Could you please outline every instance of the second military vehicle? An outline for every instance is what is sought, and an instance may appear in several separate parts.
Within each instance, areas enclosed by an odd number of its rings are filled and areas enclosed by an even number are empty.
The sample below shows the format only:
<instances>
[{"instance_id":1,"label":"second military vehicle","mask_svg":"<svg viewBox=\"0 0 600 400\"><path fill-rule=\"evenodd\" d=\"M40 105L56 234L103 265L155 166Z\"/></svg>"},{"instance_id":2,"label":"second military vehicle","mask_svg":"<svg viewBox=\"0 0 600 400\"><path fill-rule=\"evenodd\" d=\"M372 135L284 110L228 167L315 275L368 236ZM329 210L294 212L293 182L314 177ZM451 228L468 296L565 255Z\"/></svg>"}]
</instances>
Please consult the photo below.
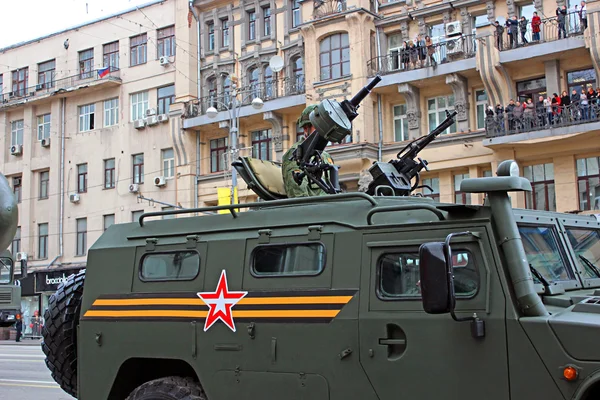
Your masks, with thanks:
<instances>
[{"instance_id":1,"label":"second military vehicle","mask_svg":"<svg viewBox=\"0 0 600 400\"><path fill-rule=\"evenodd\" d=\"M286 199L277 164L246 158L236 163L249 185L267 202L145 213L137 222L112 225L89 249L86 271L69 277L50 299L43 335L47 366L63 389L79 399L247 400L394 400L399 398L480 400L561 399L591 400L600 398L600 222L597 217L512 209L509 193L531 191L530 182L519 176L519 166L510 160L501 163L494 177L463 180L461 192L486 194L484 205L443 204L411 193L417 187L412 182L427 163L414 159L424 139L418 139L406 149L412 155L399 162L372 166L373 184L369 193L337 193L335 168L320 165L317 144L297 156L301 169L297 179L309 178L335 193L327 196ZM320 136L349 124L352 109L328 100L311 116ZM229 214L158 220L152 218L167 215L183 216L213 210L229 210ZM338 121L327 122L323 110Z\"/></svg>"},{"instance_id":2,"label":"second military vehicle","mask_svg":"<svg viewBox=\"0 0 600 400\"><path fill-rule=\"evenodd\" d=\"M0 327L9 327L15 324L20 313L21 293L21 287L15 284L15 274L14 261L10 252L6 250L13 239L17 229L18 219L18 211L16 199L5 176L0 173L0 249L4 249L0 254Z\"/></svg>"}]
</instances>

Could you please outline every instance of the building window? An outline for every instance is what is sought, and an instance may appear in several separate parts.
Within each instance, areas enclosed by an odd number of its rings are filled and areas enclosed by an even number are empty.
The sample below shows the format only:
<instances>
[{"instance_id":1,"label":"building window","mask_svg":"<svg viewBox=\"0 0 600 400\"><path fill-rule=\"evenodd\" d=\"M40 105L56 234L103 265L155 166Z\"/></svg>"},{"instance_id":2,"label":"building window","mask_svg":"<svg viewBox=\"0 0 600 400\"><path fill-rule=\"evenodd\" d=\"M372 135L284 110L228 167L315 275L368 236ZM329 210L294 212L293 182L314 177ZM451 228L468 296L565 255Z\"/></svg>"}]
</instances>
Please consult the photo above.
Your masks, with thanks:
<instances>
[{"instance_id":1,"label":"building window","mask_svg":"<svg viewBox=\"0 0 600 400\"><path fill-rule=\"evenodd\" d=\"M592 158L577 159L578 192L579 194L579 210L600 210L600 157L590 157Z\"/></svg>"},{"instance_id":2,"label":"building window","mask_svg":"<svg viewBox=\"0 0 600 400\"><path fill-rule=\"evenodd\" d=\"M487 93L483 90L476 90L475 94L476 100L476 111L477 125L477 129L485 129L486 108L488 104L488 100Z\"/></svg>"},{"instance_id":3,"label":"building window","mask_svg":"<svg viewBox=\"0 0 600 400\"><path fill-rule=\"evenodd\" d=\"M229 105L230 101L231 101L230 94L231 83L231 79L228 75L223 78L222 82L222 86L223 100L224 104Z\"/></svg>"},{"instance_id":4,"label":"building window","mask_svg":"<svg viewBox=\"0 0 600 400\"><path fill-rule=\"evenodd\" d=\"M524 166L524 177L530 181L533 191L525 193L525 208L532 209L550 211L556 211L555 189L553 164L552 163Z\"/></svg>"},{"instance_id":5,"label":"building window","mask_svg":"<svg viewBox=\"0 0 600 400\"><path fill-rule=\"evenodd\" d=\"M138 219L144 214L144 210L139 210L135 211L132 211L132 222L136 222L140 220Z\"/></svg>"},{"instance_id":6,"label":"building window","mask_svg":"<svg viewBox=\"0 0 600 400\"><path fill-rule=\"evenodd\" d=\"M26 90L28 86L28 67L19 69L12 72L12 91L15 96L23 96L26 94Z\"/></svg>"},{"instance_id":7,"label":"building window","mask_svg":"<svg viewBox=\"0 0 600 400\"><path fill-rule=\"evenodd\" d=\"M13 177L13 190L17 203L21 203L22 199L22 177L18 176L20 177Z\"/></svg>"},{"instance_id":8,"label":"building window","mask_svg":"<svg viewBox=\"0 0 600 400\"><path fill-rule=\"evenodd\" d=\"M157 31L158 51L158 56L175 56L176 52L175 30L175 26L171 26L160 29Z\"/></svg>"},{"instance_id":9,"label":"building window","mask_svg":"<svg viewBox=\"0 0 600 400\"><path fill-rule=\"evenodd\" d=\"M114 68L117 69L119 68L119 43L120 42L116 41L111 43L105 44L103 46L103 67L112 67L111 70Z\"/></svg>"},{"instance_id":10,"label":"building window","mask_svg":"<svg viewBox=\"0 0 600 400\"><path fill-rule=\"evenodd\" d=\"M215 47L215 40L214 23L210 22L212 23L207 24L208 30L208 49L209 51L213 51Z\"/></svg>"},{"instance_id":11,"label":"building window","mask_svg":"<svg viewBox=\"0 0 600 400\"><path fill-rule=\"evenodd\" d=\"M271 129L261 130L252 132L252 157L257 158L263 160L270 160L271 156Z\"/></svg>"},{"instance_id":12,"label":"building window","mask_svg":"<svg viewBox=\"0 0 600 400\"><path fill-rule=\"evenodd\" d=\"M103 230L106 231L109 227L115 223L115 214L109 214L103 216Z\"/></svg>"},{"instance_id":13,"label":"building window","mask_svg":"<svg viewBox=\"0 0 600 400\"><path fill-rule=\"evenodd\" d=\"M576 90L579 95L582 89L587 92L589 88L596 88L596 76L595 71L592 67L588 69L568 72L567 77L568 93L571 94L572 90Z\"/></svg>"},{"instance_id":14,"label":"building window","mask_svg":"<svg viewBox=\"0 0 600 400\"><path fill-rule=\"evenodd\" d=\"M130 66L134 66L146 63L147 59L147 34L145 33L130 38Z\"/></svg>"},{"instance_id":15,"label":"building window","mask_svg":"<svg viewBox=\"0 0 600 400\"><path fill-rule=\"evenodd\" d=\"M407 107L404 103L393 107L394 129L394 141L398 142L405 141L409 139L409 133L407 113Z\"/></svg>"},{"instance_id":16,"label":"building window","mask_svg":"<svg viewBox=\"0 0 600 400\"><path fill-rule=\"evenodd\" d=\"M300 0L292 0L292 28L294 28L298 27L301 23L302 22L301 15Z\"/></svg>"},{"instance_id":17,"label":"building window","mask_svg":"<svg viewBox=\"0 0 600 400\"><path fill-rule=\"evenodd\" d=\"M18 120L16 121L12 121L11 124L11 146L14 145L23 145L24 120Z\"/></svg>"},{"instance_id":18,"label":"building window","mask_svg":"<svg viewBox=\"0 0 600 400\"><path fill-rule=\"evenodd\" d=\"M275 88L273 78L273 73L270 67L268 66L267 66L264 71L264 80L265 88L264 99L266 100L270 99L274 97L274 90Z\"/></svg>"},{"instance_id":19,"label":"building window","mask_svg":"<svg viewBox=\"0 0 600 400\"><path fill-rule=\"evenodd\" d=\"M453 178L454 182L455 204L471 204L471 194L460 191L460 186L462 181L469 178L469 174L468 173L464 174L455 174Z\"/></svg>"},{"instance_id":20,"label":"building window","mask_svg":"<svg viewBox=\"0 0 600 400\"><path fill-rule=\"evenodd\" d=\"M45 115L38 116L37 119L37 128L38 133L37 135L39 142L43 139L51 137L50 136L50 126L51 114L43 114Z\"/></svg>"},{"instance_id":21,"label":"building window","mask_svg":"<svg viewBox=\"0 0 600 400\"><path fill-rule=\"evenodd\" d=\"M3 92L3 74L0 73L0 94L4 93Z\"/></svg>"},{"instance_id":22,"label":"building window","mask_svg":"<svg viewBox=\"0 0 600 400\"><path fill-rule=\"evenodd\" d=\"M87 246L87 218L80 218L76 220L77 236L76 252L76 256L83 256L86 254Z\"/></svg>"},{"instance_id":23,"label":"building window","mask_svg":"<svg viewBox=\"0 0 600 400\"><path fill-rule=\"evenodd\" d=\"M225 154L227 154L228 138L224 137L225 138L214 139L210 140L211 169L211 173L225 170L225 166L227 163L225 159Z\"/></svg>"},{"instance_id":24,"label":"building window","mask_svg":"<svg viewBox=\"0 0 600 400\"><path fill-rule=\"evenodd\" d=\"M517 83L517 101L524 102L531 98L534 103L538 101L539 96L547 97L546 80L545 78L540 78L538 79L534 79L523 81Z\"/></svg>"},{"instance_id":25,"label":"building window","mask_svg":"<svg viewBox=\"0 0 600 400\"><path fill-rule=\"evenodd\" d=\"M304 138L304 131L303 127L299 127L301 126L297 123L296 124L296 142L297 142Z\"/></svg>"},{"instance_id":26,"label":"building window","mask_svg":"<svg viewBox=\"0 0 600 400\"><path fill-rule=\"evenodd\" d=\"M17 253L22 251L21 250L21 228L22 227L18 226L11 244L11 250L13 258L16 259Z\"/></svg>"},{"instance_id":27,"label":"building window","mask_svg":"<svg viewBox=\"0 0 600 400\"><path fill-rule=\"evenodd\" d=\"M104 100L104 127L107 127L117 125L119 121L119 98L112 98L114 99Z\"/></svg>"},{"instance_id":28,"label":"building window","mask_svg":"<svg viewBox=\"0 0 600 400\"><path fill-rule=\"evenodd\" d=\"M248 40L254 40L256 37L256 28L255 30L256 16L255 11L252 11L248 12L248 22L249 20L248 27Z\"/></svg>"},{"instance_id":29,"label":"building window","mask_svg":"<svg viewBox=\"0 0 600 400\"><path fill-rule=\"evenodd\" d=\"M48 223L42 223L38 225L38 259L46 259L48 256Z\"/></svg>"},{"instance_id":30,"label":"building window","mask_svg":"<svg viewBox=\"0 0 600 400\"><path fill-rule=\"evenodd\" d=\"M41 172L40 173L40 182L39 199L47 199L49 195L49 171L43 171Z\"/></svg>"},{"instance_id":31,"label":"building window","mask_svg":"<svg viewBox=\"0 0 600 400\"><path fill-rule=\"evenodd\" d=\"M228 19L224 19L221 21L222 29L222 35L221 42L223 47L229 46L229 26Z\"/></svg>"},{"instance_id":32,"label":"building window","mask_svg":"<svg viewBox=\"0 0 600 400\"><path fill-rule=\"evenodd\" d=\"M441 96L429 99L428 100L428 117L429 131L433 130L446 119L446 111L454 111L454 95L449 95L447 96ZM444 134L453 133L457 132L457 126L456 121L448 128L443 132Z\"/></svg>"},{"instance_id":33,"label":"building window","mask_svg":"<svg viewBox=\"0 0 600 400\"><path fill-rule=\"evenodd\" d=\"M325 80L336 79L350 74L350 55L349 38L347 33L337 33L329 36L323 39L320 44L320 79Z\"/></svg>"},{"instance_id":34,"label":"building window","mask_svg":"<svg viewBox=\"0 0 600 400\"><path fill-rule=\"evenodd\" d=\"M51 60L46 62L38 64L38 86L42 89L52 88L54 86L55 70L55 60Z\"/></svg>"},{"instance_id":35,"label":"building window","mask_svg":"<svg viewBox=\"0 0 600 400\"><path fill-rule=\"evenodd\" d=\"M144 91L132 94L131 95L131 121L135 121L144 118L146 111L149 107L148 96L148 91Z\"/></svg>"},{"instance_id":36,"label":"building window","mask_svg":"<svg viewBox=\"0 0 600 400\"><path fill-rule=\"evenodd\" d=\"M95 104L89 104L87 105L79 106L79 131L82 132L93 130L95 125L94 123L95 117Z\"/></svg>"},{"instance_id":37,"label":"building window","mask_svg":"<svg viewBox=\"0 0 600 400\"><path fill-rule=\"evenodd\" d=\"M175 96L174 85L171 85L163 87L157 89L157 96L158 114L168 114L170 105L175 102Z\"/></svg>"},{"instance_id":38,"label":"building window","mask_svg":"<svg viewBox=\"0 0 600 400\"><path fill-rule=\"evenodd\" d=\"M111 159L104 160L104 188L107 189L114 188L115 186L115 159L113 158Z\"/></svg>"},{"instance_id":39,"label":"building window","mask_svg":"<svg viewBox=\"0 0 600 400\"><path fill-rule=\"evenodd\" d=\"M87 171L88 173L87 163L85 164L81 164L77 165L78 175L78 184L77 182L78 193L82 193L87 192Z\"/></svg>"},{"instance_id":40,"label":"building window","mask_svg":"<svg viewBox=\"0 0 600 400\"><path fill-rule=\"evenodd\" d=\"M94 52L93 48L79 52L79 61L80 79L85 79L93 77Z\"/></svg>"},{"instance_id":41,"label":"building window","mask_svg":"<svg viewBox=\"0 0 600 400\"><path fill-rule=\"evenodd\" d=\"M265 7L263 9L264 31L264 36L269 36L271 33L271 12L270 7Z\"/></svg>"},{"instance_id":42,"label":"building window","mask_svg":"<svg viewBox=\"0 0 600 400\"><path fill-rule=\"evenodd\" d=\"M434 201L439 202L440 198L439 183L439 177L429 178L423 179L421 185L423 185L422 192L424 197L431 197Z\"/></svg>"},{"instance_id":43,"label":"building window","mask_svg":"<svg viewBox=\"0 0 600 400\"><path fill-rule=\"evenodd\" d=\"M143 152L139 154L133 155L133 183L142 184L144 181L144 157Z\"/></svg>"},{"instance_id":44,"label":"building window","mask_svg":"<svg viewBox=\"0 0 600 400\"><path fill-rule=\"evenodd\" d=\"M174 150L171 148L168 149L163 149L162 152L163 176L166 178L169 178L174 176Z\"/></svg>"}]
</instances>

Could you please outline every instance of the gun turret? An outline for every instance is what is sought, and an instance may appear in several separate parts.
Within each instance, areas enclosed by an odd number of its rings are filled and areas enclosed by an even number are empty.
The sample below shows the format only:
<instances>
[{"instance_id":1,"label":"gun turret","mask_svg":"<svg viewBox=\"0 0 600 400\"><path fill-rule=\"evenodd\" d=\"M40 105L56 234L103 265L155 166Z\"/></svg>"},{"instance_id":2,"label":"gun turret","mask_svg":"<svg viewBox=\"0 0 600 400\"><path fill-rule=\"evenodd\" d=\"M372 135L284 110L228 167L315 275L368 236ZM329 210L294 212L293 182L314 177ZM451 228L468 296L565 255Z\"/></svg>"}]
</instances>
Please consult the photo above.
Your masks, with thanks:
<instances>
[{"instance_id":1,"label":"gun turret","mask_svg":"<svg viewBox=\"0 0 600 400\"><path fill-rule=\"evenodd\" d=\"M327 193L332 194L339 193L338 166L325 163L321 158L321 154L329 142L340 143L352 132L352 122L358 115L357 111L362 101L382 79L377 75L369 84L364 87L351 99L340 102L333 100L327 99L318 104L309 116L311 123L315 129L298 147L290 159L297 162L301 171L294 174L294 179L299 186L305 177L309 180L309 184L314 183Z\"/></svg>"},{"instance_id":2,"label":"gun turret","mask_svg":"<svg viewBox=\"0 0 600 400\"><path fill-rule=\"evenodd\" d=\"M454 123L454 119L457 114L456 111L451 112L446 111L446 119L437 127L427 135L416 139L403 148L397 155L398 160L392 160L387 163L381 162L375 162L369 171L373 179L367 190L367 195L379 194L377 188L382 187L392 188L394 196L407 196L418 187L420 178L419 174L422 169L428 170L427 165L427 161L420 158L415 159L420 152L440 134ZM411 186L411 180L416 177L415 183Z\"/></svg>"}]
</instances>

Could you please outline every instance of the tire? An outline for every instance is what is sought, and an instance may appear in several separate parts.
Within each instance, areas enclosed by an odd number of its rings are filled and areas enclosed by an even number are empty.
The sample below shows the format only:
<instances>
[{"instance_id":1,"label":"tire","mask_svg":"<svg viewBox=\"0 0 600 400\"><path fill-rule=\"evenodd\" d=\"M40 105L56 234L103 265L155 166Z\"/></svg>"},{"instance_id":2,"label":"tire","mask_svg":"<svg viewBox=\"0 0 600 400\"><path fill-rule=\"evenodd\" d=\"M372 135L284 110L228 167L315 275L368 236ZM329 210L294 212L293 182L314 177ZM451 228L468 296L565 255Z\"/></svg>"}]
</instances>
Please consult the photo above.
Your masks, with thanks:
<instances>
[{"instance_id":1,"label":"tire","mask_svg":"<svg viewBox=\"0 0 600 400\"><path fill-rule=\"evenodd\" d=\"M174 376L149 381L138 387L128 396L126 400L208 400L200 385L191 378Z\"/></svg>"},{"instance_id":2,"label":"tire","mask_svg":"<svg viewBox=\"0 0 600 400\"><path fill-rule=\"evenodd\" d=\"M44 314L45 323L42 332L42 349L46 357L45 362L50 371L53 378L65 392L77 399L77 327L79 323L85 276L85 270L75 274L70 275L64 283L60 284L56 292L49 298L48 307Z\"/></svg>"}]
</instances>

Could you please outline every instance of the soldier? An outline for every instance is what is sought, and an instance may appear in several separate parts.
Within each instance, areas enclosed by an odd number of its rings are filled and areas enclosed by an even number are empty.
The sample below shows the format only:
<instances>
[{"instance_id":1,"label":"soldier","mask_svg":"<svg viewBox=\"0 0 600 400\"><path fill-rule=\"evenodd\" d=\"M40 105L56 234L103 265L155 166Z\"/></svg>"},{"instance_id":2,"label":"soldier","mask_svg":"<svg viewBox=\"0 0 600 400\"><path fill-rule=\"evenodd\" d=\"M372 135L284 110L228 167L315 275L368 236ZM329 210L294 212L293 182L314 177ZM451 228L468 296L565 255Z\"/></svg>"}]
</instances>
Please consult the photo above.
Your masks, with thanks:
<instances>
[{"instance_id":1,"label":"soldier","mask_svg":"<svg viewBox=\"0 0 600 400\"><path fill-rule=\"evenodd\" d=\"M301 172L297 162L289 159L293 152L314 130L309 118L310 113L317 105L310 105L304 109L297 122L301 128L303 128L304 135L299 141L292 145L288 151L283 155L282 171L285 189L288 198L299 197L317 196L326 195L327 193L313 183L309 184L306 176L300 186L295 182L293 176L293 172ZM333 164L333 160L327 152L323 151L321 154L323 161L329 164Z\"/></svg>"}]
</instances>

